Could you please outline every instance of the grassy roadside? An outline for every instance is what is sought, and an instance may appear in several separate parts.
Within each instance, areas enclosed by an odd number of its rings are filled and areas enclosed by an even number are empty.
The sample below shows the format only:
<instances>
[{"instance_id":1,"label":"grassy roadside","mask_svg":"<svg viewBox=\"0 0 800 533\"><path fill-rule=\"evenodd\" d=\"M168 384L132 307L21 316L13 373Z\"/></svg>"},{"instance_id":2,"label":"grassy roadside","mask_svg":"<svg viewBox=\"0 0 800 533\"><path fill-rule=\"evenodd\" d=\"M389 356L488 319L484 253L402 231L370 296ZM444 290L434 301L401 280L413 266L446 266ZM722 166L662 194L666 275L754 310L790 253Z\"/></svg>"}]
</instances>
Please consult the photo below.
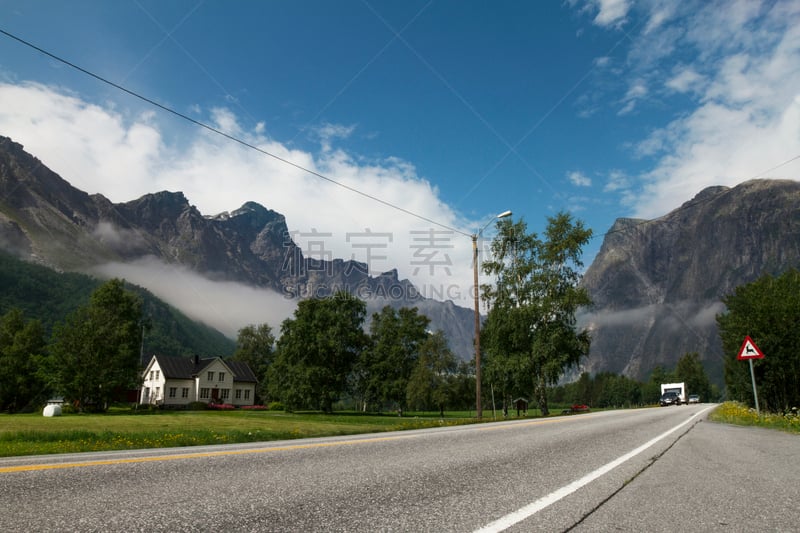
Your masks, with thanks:
<instances>
[{"instance_id":1,"label":"grassy roadside","mask_svg":"<svg viewBox=\"0 0 800 533\"><path fill-rule=\"evenodd\" d=\"M129 410L101 414L71 414L58 417L43 417L40 413L9 415L0 415L0 457L93 451L116 450L265 441L343 435L457 425L476 422L470 413L455 413L441 420L437 413L411 413L402 417L394 415L367 415L347 413L329 415L314 413L293 414L271 411L195 411L161 412L150 414L130 414Z\"/></svg>"},{"instance_id":2,"label":"grassy roadside","mask_svg":"<svg viewBox=\"0 0 800 533\"><path fill-rule=\"evenodd\" d=\"M709 415L709 419L715 422L725 423L744 426L755 426L775 429L797 434L800 434L800 416L794 415L785 415L766 413L756 414L755 410L737 402L724 402Z\"/></svg>"},{"instance_id":3,"label":"grassy roadside","mask_svg":"<svg viewBox=\"0 0 800 533\"><path fill-rule=\"evenodd\" d=\"M128 408L102 414L70 414L59 417L45 418L39 413L9 415L0 413L0 457L96 451L188 446L231 443L256 442L427 428L475 423L474 412L449 412L442 420L437 413L408 413L404 416L351 413L344 412L327 415L319 413L287 413L275 411L195 411L157 412L150 414L132 414ZM756 415L754 410L735 402L725 402L708 416L713 421L748 426L758 426L800 434L800 417L766 414ZM484 411L484 422L494 421L491 411ZM537 410L530 410L525 418L541 416ZM561 410L553 408L553 415L559 414ZM497 418L503 419L498 411Z\"/></svg>"},{"instance_id":4,"label":"grassy roadside","mask_svg":"<svg viewBox=\"0 0 800 533\"><path fill-rule=\"evenodd\" d=\"M270 441L406 430L477 423L474 411L448 412L441 419L438 412L406 412L403 417L392 414L368 414L352 412L338 412L328 415L320 413L287 413L280 411L240 410L222 411L162 411L134 413L127 408L114 408L103 414L68 414L58 417L44 417L39 413L9 415L0 413L0 457L133 449ZM501 413L484 410L483 422L504 418ZM538 417L541 412L531 408L523 418ZM510 413L509 418L516 418L515 413Z\"/></svg>"}]
</instances>

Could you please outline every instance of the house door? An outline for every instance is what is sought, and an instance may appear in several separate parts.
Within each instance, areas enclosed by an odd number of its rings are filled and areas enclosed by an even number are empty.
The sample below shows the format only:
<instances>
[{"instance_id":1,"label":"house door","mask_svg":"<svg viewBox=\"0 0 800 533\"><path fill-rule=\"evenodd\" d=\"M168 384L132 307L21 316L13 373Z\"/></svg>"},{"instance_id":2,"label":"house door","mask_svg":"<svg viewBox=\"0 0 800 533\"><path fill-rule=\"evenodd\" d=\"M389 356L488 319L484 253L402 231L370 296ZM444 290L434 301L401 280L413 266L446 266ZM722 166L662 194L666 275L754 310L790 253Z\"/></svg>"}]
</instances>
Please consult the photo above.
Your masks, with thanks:
<instances>
[{"instance_id":1,"label":"house door","mask_svg":"<svg viewBox=\"0 0 800 533\"><path fill-rule=\"evenodd\" d=\"M211 399L215 402L217 402L219 399L219 389L217 388L213 388L211 391Z\"/></svg>"}]
</instances>

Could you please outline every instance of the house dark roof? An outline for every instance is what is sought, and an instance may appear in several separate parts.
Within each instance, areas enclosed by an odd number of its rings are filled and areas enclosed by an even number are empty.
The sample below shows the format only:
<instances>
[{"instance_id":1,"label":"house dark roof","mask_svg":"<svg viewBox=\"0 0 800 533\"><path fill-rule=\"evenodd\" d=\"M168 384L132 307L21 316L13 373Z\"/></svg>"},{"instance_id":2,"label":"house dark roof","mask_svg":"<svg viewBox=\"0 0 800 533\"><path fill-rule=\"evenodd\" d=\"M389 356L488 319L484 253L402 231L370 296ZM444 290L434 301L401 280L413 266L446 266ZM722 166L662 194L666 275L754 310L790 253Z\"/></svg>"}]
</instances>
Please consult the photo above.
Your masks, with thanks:
<instances>
[{"instance_id":1,"label":"house dark roof","mask_svg":"<svg viewBox=\"0 0 800 533\"><path fill-rule=\"evenodd\" d=\"M155 357L165 378L170 379L192 379L195 373L194 368L194 360L190 358L172 356L156 355Z\"/></svg>"},{"instance_id":2,"label":"house dark roof","mask_svg":"<svg viewBox=\"0 0 800 533\"><path fill-rule=\"evenodd\" d=\"M192 379L200 373L206 367L218 358L208 358L200 359L196 357L182 357L176 356L154 355L163 374L166 379ZM242 382L258 382L257 378L247 363L243 362L225 360L221 360L230 368L234 375L234 380Z\"/></svg>"},{"instance_id":3,"label":"house dark roof","mask_svg":"<svg viewBox=\"0 0 800 533\"><path fill-rule=\"evenodd\" d=\"M258 382L257 378L247 363L239 361L226 360L224 363L230 367L234 374L236 381L247 382Z\"/></svg>"}]
</instances>

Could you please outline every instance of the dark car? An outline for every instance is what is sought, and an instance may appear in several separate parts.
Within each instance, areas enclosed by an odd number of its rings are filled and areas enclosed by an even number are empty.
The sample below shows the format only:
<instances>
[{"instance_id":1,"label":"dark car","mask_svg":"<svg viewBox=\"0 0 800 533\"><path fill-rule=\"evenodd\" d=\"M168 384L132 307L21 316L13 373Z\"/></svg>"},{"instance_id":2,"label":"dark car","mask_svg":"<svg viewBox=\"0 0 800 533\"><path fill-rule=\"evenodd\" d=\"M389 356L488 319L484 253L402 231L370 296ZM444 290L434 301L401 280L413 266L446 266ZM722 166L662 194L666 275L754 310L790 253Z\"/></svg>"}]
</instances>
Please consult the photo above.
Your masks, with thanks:
<instances>
[{"instance_id":1,"label":"dark car","mask_svg":"<svg viewBox=\"0 0 800 533\"><path fill-rule=\"evenodd\" d=\"M666 392L661 396L660 401L660 406L676 405L680 405L680 398L676 392Z\"/></svg>"}]
</instances>

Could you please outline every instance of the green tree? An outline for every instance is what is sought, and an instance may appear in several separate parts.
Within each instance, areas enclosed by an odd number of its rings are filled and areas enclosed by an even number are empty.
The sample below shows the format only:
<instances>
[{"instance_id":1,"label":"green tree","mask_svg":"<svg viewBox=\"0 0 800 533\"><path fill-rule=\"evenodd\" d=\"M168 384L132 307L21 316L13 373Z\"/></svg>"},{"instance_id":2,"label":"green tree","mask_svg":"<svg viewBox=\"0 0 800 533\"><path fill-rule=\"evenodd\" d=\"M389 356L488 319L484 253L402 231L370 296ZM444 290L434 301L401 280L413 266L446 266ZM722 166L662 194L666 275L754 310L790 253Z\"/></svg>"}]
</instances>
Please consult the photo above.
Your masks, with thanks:
<instances>
[{"instance_id":1,"label":"green tree","mask_svg":"<svg viewBox=\"0 0 800 533\"><path fill-rule=\"evenodd\" d=\"M755 378L759 396L759 406L766 410L779 411L800 405L800 272L792 268L778 277L766 275L750 283L737 287L733 293L722 299L727 311L717 316L717 320L725 358L724 374L728 397L754 405L749 366L747 362L737 360L737 356L745 337L749 335L764 354L766 358L753 361Z\"/></svg>"},{"instance_id":2,"label":"green tree","mask_svg":"<svg viewBox=\"0 0 800 533\"><path fill-rule=\"evenodd\" d=\"M66 399L73 401L82 410L88 408L105 410L109 402L129 389L135 388L139 382L141 329L141 300L133 293L125 289L124 280L114 279L105 283L92 293L89 304L80 308L55 327L48 365L48 374L55 390L63 393Z\"/></svg>"},{"instance_id":3,"label":"green tree","mask_svg":"<svg viewBox=\"0 0 800 533\"><path fill-rule=\"evenodd\" d=\"M41 395L43 385L38 372L46 345L42 323L36 320L26 321L20 309L13 309L0 318L0 411L16 412L25 409L34 400Z\"/></svg>"},{"instance_id":4,"label":"green tree","mask_svg":"<svg viewBox=\"0 0 800 533\"><path fill-rule=\"evenodd\" d=\"M642 402L646 404L654 404L658 403L661 395L661 384L666 383L671 383L676 381L676 377L659 365L653 368L648 381L642 385Z\"/></svg>"},{"instance_id":5,"label":"green tree","mask_svg":"<svg viewBox=\"0 0 800 533\"><path fill-rule=\"evenodd\" d=\"M676 367L675 375L678 382L684 382L687 390L688 394L698 394L703 401L709 401L711 398L711 386L710 381L697 352L691 352L683 355L679 360Z\"/></svg>"},{"instance_id":6,"label":"green tree","mask_svg":"<svg viewBox=\"0 0 800 533\"><path fill-rule=\"evenodd\" d=\"M273 361L275 338L269 325L265 323L258 325L248 325L238 331L236 352L232 355L232 360L244 362L252 369L259 381L256 392L256 402L263 402L266 398L267 388L268 370Z\"/></svg>"},{"instance_id":7,"label":"green tree","mask_svg":"<svg viewBox=\"0 0 800 533\"><path fill-rule=\"evenodd\" d=\"M588 354L590 339L587 331L576 332L576 313L578 309L591 303L586 289L579 286L582 248L591 236L592 231L584 228L583 223L562 212L549 219L542 240L534 233L527 233L527 225L521 220L515 223L506 219L497 223L498 233L492 243L492 260L483 263L484 272L495 277L496 287L482 286L483 297L490 307L482 339L486 338L486 349L489 360L495 359L491 372L495 376L504 369L511 375L511 383L520 383L528 379L539 407L545 417L549 412L547 398L547 386L556 384L566 369L577 364L582 356Z\"/></svg>"},{"instance_id":8,"label":"green tree","mask_svg":"<svg viewBox=\"0 0 800 533\"><path fill-rule=\"evenodd\" d=\"M407 386L407 397L409 405L416 410L426 410L435 405L443 417L445 408L454 396L458 363L448 345L447 339L442 331L437 331L436 333L430 334L420 347L419 358L413 370Z\"/></svg>"},{"instance_id":9,"label":"green tree","mask_svg":"<svg viewBox=\"0 0 800 533\"><path fill-rule=\"evenodd\" d=\"M331 412L334 403L347 388L348 379L361 352L368 344L368 338L362 329L367 310L364 302L346 293L340 292L328 298L303 300L299 303L293 318L283 321L274 360L269 370L269 384L271 396L280 398L288 410L311 408Z\"/></svg>"},{"instance_id":10,"label":"green tree","mask_svg":"<svg viewBox=\"0 0 800 533\"><path fill-rule=\"evenodd\" d=\"M370 347L362 352L359 362L357 372L359 384L358 388L365 404L378 404L381 408L389 406L402 409L406 406L406 390L411 373L417 361L420 345L428 338L427 328L430 321L426 316L419 314L417 308L402 308L397 311L386 305L380 312L373 315L370 325Z\"/></svg>"},{"instance_id":11,"label":"green tree","mask_svg":"<svg viewBox=\"0 0 800 533\"><path fill-rule=\"evenodd\" d=\"M458 363L450 401L451 408L457 410L470 410L475 408L475 371L474 360L471 359L467 361L459 361Z\"/></svg>"},{"instance_id":12,"label":"green tree","mask_svg":"<svg viewBox=\"0 0 800 533\"><path fill-rule=\"evenodd\" d=\"M639 384L635 381L625 376L607 372L597 374L594 378L594 397L592 405L599 407L628 407L639 404L641 400L641 389Z\"/></svg>"}]
</instances>

